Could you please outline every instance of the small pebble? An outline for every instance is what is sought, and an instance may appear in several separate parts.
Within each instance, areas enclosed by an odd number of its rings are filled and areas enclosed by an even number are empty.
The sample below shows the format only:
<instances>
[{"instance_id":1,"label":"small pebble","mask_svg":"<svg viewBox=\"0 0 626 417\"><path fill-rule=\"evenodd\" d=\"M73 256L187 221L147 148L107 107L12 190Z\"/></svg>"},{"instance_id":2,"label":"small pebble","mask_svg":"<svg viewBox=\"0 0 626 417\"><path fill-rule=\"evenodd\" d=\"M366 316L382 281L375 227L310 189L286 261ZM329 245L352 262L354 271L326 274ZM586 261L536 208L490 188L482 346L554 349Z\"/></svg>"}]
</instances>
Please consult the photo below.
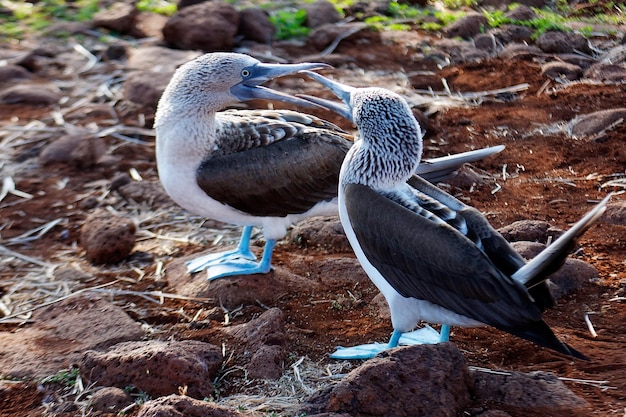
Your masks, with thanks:
<instances>
[{"instance_id":1,"label":"small pebble","mask_svg":"<svg viewBox=\"0 0 626 417\"><path fill-rule=\"evenodd\" d=\"M116 387L106 387L95 392L91 399L91 408L95 411L110 413L119 412L134 401L128 393L121 389Z\"/></svg>"}]
</instances>

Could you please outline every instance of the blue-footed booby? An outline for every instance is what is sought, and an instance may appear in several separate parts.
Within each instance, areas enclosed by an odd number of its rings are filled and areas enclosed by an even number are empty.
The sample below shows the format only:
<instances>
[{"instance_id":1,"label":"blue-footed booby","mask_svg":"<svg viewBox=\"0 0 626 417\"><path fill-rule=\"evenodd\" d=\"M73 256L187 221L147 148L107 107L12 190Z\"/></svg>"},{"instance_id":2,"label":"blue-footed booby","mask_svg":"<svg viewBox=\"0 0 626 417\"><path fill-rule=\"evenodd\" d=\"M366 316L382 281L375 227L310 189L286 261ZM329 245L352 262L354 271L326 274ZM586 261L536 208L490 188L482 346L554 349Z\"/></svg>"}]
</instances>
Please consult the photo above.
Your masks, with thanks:
<instances>
[{"instance_id":1,"label":"blue-footed booby","mask_svg":"<svg viewBox=\"0 0 626 417\"><path fill-rule=\"evenodd\" d=\"M238 247L231 251L207 255L188 262L187 268L192 274L206 269L209 280L227 276L270 272L271 258L276 240L282 238L291 224L311 216L337 214L337 186L341 163L352 144L350 136L335 126L316 117L288 110L225 110L228 106L254 99L275 100L295 105L312 106L308 101L261 86L270 79L302 71L325 68L329 65L316 63L288 64L267 64L247 55L234 53L211 53L200 56L178 68L160 99L155 118L157 163L160 179L166 191L175 202L196 215L245 227ZM448 174L466 162L471 162L502 150L502 146L435 159L421 165L419 173L426 178L439 178ZM262 228L266 243L260 263L250 249L250 238L253 227Z\"/></svg>"},{"instance_id":2,"label":"blue-footed booby","mask_svg":"<svg viewBox=\"0 0 626 417\"><path fill-rule=\"evenodd\" d=\"M306 72L310 77L320 82L341 99L346 105L312 97L305 97L352 120L359 130L361 139L349 150L341 169L338 197L340 220L359 261L370 278L386 298L390 308L393 330L389 343L364 345L352 348L340 348L332 357L347 359L363 359L398 345L403 334L412 330L421 321L444 324L439 341L448 341L449 326L491 326L573 357L585 359L584 355L558 339L541 317L544 309L553 306L554 301L548 289L547 278L561 266L575 242L605 210L609 195L563 235L533 259L527 263L489 223L479 211L465 204L418 176L413 175L421 159L423 133L405 100L391 91L380 88L354 88L328 79L318 74Z\"/></svg>"}]
</instances>

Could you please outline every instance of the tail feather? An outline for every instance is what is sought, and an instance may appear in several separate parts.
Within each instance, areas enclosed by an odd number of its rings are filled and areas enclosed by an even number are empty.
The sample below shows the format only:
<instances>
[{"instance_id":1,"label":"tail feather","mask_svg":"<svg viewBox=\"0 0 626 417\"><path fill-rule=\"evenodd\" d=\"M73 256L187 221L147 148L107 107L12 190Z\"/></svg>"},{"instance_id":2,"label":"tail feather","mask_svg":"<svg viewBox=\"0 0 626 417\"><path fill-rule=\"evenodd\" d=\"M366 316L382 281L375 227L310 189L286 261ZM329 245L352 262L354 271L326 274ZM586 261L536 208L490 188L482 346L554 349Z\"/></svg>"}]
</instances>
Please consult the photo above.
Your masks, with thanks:
<instances>
[{"instance_id":1,"label":"tail feather","mask_svg":"<svg viewBox=\"0 0 626 417\"><path fill-rule=\"evenodd\" d=\"M448 178L464 164L475 162L500 152L505 148L504 144L490 147L431 159L425 159L420 163L415 172L418 175L432 183L440 182Z\"/></svg>"},{"instance_id":2,"label":"tail feather","mask_svg":"<svg viewBox=\"0 0 626 417\"><path fill-rule=\"evenodd\" d=\"M527 288L531 288L545 281L551 273L555 272L565 260L575 244L577 239L581 237L589 228L606 210L606 206L612 195L608 195L565 233L540 253L512 275L513 279L524 284Z\"/></svg>"},{"instance_id":3,"label":"tail feather","mask_svg":"<svg viewBox=\"0 0 626 417\"><path fill-rule=\"evenodd\" d=\"M584 360L589 360L589 358L580 352L558 339L549 326L542 320L529 323L524 325L508 328L503 328L501 329L514 335L551 349L569 356Z\"/></svg>"}]
</instances>

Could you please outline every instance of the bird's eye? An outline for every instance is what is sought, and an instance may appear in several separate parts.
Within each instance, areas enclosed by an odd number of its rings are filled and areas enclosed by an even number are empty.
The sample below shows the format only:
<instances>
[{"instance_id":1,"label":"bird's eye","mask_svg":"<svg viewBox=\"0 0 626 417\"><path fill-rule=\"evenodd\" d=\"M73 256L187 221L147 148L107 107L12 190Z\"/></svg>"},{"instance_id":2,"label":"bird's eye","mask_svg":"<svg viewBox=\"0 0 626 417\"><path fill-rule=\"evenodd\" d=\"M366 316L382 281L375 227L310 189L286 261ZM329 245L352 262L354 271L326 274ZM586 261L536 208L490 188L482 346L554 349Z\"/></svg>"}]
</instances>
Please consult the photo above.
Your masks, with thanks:
<instances>
[{"instance_id":1,"label":"bird's eye","mask_svg":"<svg viewBox=\"0 0 626 417\"><path fill-rule=\"evenodd\" d=\"M246 69L243 69L241 72L242 77L246 78L247 77L250 75L250 71Z\"/></svg>"}]
</instances>

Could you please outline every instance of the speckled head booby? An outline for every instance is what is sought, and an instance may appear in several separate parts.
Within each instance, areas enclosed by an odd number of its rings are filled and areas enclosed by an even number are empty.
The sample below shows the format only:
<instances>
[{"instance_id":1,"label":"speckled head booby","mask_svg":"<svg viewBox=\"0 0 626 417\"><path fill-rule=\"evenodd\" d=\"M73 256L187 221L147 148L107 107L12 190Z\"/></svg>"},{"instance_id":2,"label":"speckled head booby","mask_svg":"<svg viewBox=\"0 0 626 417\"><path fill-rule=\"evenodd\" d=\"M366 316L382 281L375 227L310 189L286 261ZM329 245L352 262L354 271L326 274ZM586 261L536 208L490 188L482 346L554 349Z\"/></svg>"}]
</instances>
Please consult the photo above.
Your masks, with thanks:
<instances>
[{"instance_id":1,"label":"speckled head booby","mask_svg":"<svg viewBox=\"0 0 626 417\"><path fill-rule=\"evenodd\" d=\"M290 224L314 215L329 215L337 213L336 195L340 166L351 144L350 136L335 126L316 117L287 110L221 111L230 105L253 99L276 100L296 105L312 105L308 101L260 86L269 79L301 71L328 67L324 64L309 63L297 64L265 64L247 55L232 53L213 53L204 55L181 66L175 73L160 100L155 119L157 164L161 181L167 193L180 205L195 214L223 222L245 226L239 247L232 251L208 255L191 261L187 266L190 272L207 271L209 279L232 275L267 273L271 268L271 256L276 240L283 237ZM463 163L497 152L502 149L493 148L488 150L452 156L430 161L422 175L437 178L454 170ZM267 243L259 263L248 247L253 226L262 228Z\"/></svg>"},{"instance_id":2,"label":"speckled head booby","mask_svg":"<svg viewBox=\"0 0 626 417\"><path fill-rule=\"evenodd\" d=\"M390 307L394 332L388 345L377 344L339 350L333 355L338 358L365 358L403 342L401 336L415 327L420 320L457 326L489 325L571 356L585 358L582 354L560 341L541 317L543 310L554 303L546 282L548 275L558 269L576 240L604 211L608 196L565 234L527 264L479 212L412 174L420 160L422 148L422 132L405 100L393 92L378 88L353 88L327 79L317 74L309 75L332 90L346 105L341 105L318 99L310 99L352 119L359 129L361 140L352 147L342 165L339 190L339 209L342 225L361 264L371 279L384 295ZM434 341L448 340L446 333Z\"/></svg>"}]
</instances>

